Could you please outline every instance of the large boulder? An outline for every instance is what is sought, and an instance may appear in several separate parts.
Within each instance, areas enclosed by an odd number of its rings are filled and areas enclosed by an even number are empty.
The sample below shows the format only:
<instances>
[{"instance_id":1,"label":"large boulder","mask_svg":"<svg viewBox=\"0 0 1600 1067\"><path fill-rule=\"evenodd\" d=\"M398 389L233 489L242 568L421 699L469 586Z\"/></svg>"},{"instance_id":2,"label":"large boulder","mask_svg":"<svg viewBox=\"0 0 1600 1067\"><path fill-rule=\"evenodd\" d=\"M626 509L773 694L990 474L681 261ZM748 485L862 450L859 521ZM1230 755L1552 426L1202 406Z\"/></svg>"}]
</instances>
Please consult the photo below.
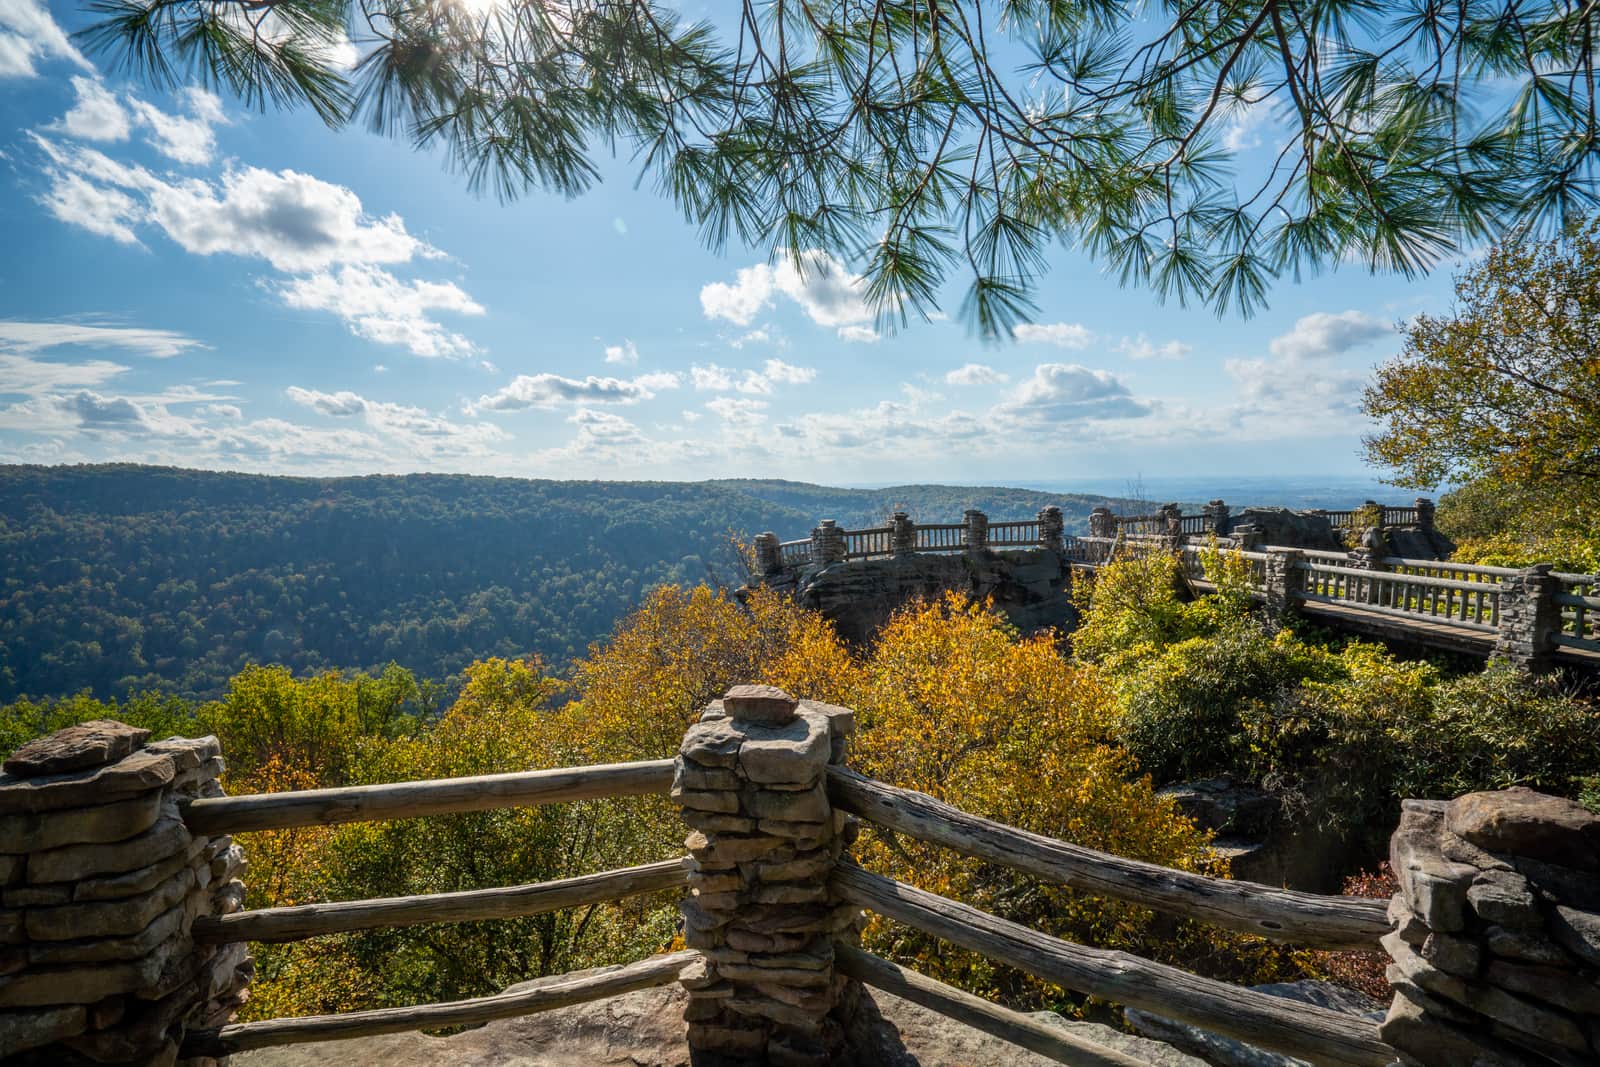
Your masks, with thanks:
<instances>
[{"instance_id":1,"label":"large boulder","mask_svg":"<svg viewBox=\"0 0 1600 1067\"><path fill-rule=\"evenodd\" d=\"M1236 513L1231 517L1230 529L1237 537L1242 527L1249 526L1260 532L1259 544L1271 546L1299 548L1327 551L1345 551L1347 547L1339 532L1332 525L1327 516L1308 512L1301 512L1279 507L1249 507Z\"/></svg>"},{"instance_id":2,"label":"large boulder","mask_svg":"<svg viewBox=\"0 0 1600 1067\"><path fill-rule=\"evenodd\" d=\"M800 574L794 593L797 602L824 615L847 642L866 644L897 609L916 598L938 598L948 591L957 591L979 600L987 598L1024 634L1047 628L1070 630L1078 620L1069 600L1070 570L1056 553L1045 548L934 554L844 562L807 569Z\"/></svg>"},{"instance_id":3,"label":"large boulder","mask_svg":"<svg viewBox=\"0 0 1600 1067\"><path fill-rule=\"evenodd\" d=\"M687 997L675 984L490 1024L443 1038L411 1033L258 1050L232 1056L232 1067L450 1067L474 1065L512 1067L690 1067L683 1016ZM897 997L874 989L864 996L851 1037L855 1052L841 1067L1045 1067L1055 1062ZM1124 1033L1105 1025L1065 1019L1052 1013L1039 1013L1035 1018L1085 1039L1112 1047L1152 1067L1206 1067L1202 1061L1158 1042Z\"/></svg>"}]
</instances>

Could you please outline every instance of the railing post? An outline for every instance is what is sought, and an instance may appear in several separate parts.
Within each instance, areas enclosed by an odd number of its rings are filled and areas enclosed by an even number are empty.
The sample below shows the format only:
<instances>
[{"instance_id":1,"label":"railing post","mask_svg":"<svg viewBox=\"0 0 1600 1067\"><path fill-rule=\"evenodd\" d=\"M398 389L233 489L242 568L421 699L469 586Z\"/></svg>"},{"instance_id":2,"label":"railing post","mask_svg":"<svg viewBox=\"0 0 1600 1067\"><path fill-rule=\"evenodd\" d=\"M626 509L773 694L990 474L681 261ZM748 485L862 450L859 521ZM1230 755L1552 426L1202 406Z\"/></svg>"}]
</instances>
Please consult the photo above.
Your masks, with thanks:
<instances>
[{"instance_id":1,"label":"railing post","mask_svg":"<svg viewBox=\"0 0 1600 1067\"><path fill-rule=\"evenodd\" d=\"M894 512L891 522L891 548L893 557L901 557L914 555L916 546L916 531L915 524L905 512Z\"/></svg>"},{"instance_id":2,"label":"railing post","mask_svg":"<svg viewBox=\"0 0 1600 1067\"><path fill-rule=\"evenodd\" d=\"M1435 523L1435 506L1433 501L1426 497L1419 497L1414 499L1414 506L1416 510L1419 528L1425 532L1433 532Z\"/></svg>"},{"instance_id":3,"label":"railing post","mask_svg":"<svg viewBox=\"0 0 1600 1067\"><path fill-rule=\"evenodd\" d=\"M1162 528L1160 534L1164 548L1171 553L1181 549L1184 539L1182 528L1182 509L1177 503L1169 503L1161 506L1158 513L1162 520Z\"/></svg>"},{"instance_id":4,"label":"railing post","mask_svg":"<svg viewBox=\"0 0 1600 1067\"><path fill-rule=\"evenodd\" d=\"M988 522L987 516L981 511L976 509L967 509L964 513L965 528L963 532L963 544L968 551L977 551L986 547Z\"/></svg>"},{"instance_id":5,"label":"railing post","mask_svg":"<svg viewBox=\"0 0 1600 1067\"><path fill-rule=\"evenodd\" d=\"M196 916L227 914L243 906L242 853L229 837L194 837L180 818L183 801L220 795L221 752L215 737L148 742L149 731L105 719L74 726L29 743L6 759L0 781L0 876L5 905L0 914L0 1058L7 1065L89 1063L128 1067L175 1063L186 1029L218 1026L230 1020L243 1001L254 967L244 944L197 946L189 935Z\"/></svg>"},{"instance_id":6,"label":"railing post","mask_svg":"<svg viewBox=\"0 0 1600 1067\"><path fill-rule=\"evenodd\" d=\"M755 567L757 575L765 577L775 576L782 572L782 565L780 543L775 533L768 531L757 536L754 543Z\"/></svg>"},{"instance_id":7,"label":"railing post","mask_svg":"<svg viewBox=\"0 0 1600 1067\"><path fill-rule=\"evenodd\" d=\"M1211 533L1219 538L1228 536L1230 531L1230 508L1222 499L1216 499L1208 502L1204 508L1208 528Z\"/></svg>"},{"instance_id":8,"label":"railing post","mask_svg":"<svg viewBox=\"0 0 1600 1067\"><path fill-rule=\"evenodd\" d=\"M682 904L687 944L703 953L706 965L686 972L688 1040L691 1052L757 1063L829 1064L842 1045L847 1010L855 999L846 977L834 969L834 939L859 935L860 909L846 903L829 889L830 873L857 829L854 818L832 808L825 786L826 766L842 761L855 718L850 710L796 699L771 686L737 686L704 710L681 744L672 794L690 831L685 845L693 858L689 897Z\"/></svg>"},{"instance_id":9,"label":"railing post","mask_svg":"<svg viewBox=\"0 0 1600 1067\"><path fill-rule=\"evenodd\" d=\"M1269 557L1264 566L1264 610L1267 618L1276 624L1281 625L1289 620L1298 609L1300 595L1304 592L1304 573L1299 566L1305 559L1303 552L1297 549L1272 548L1268 553Z\"/></svg>"},{"instance_id":10,"label":"railing post","mask_svg":"<svg viewBox=\"0 0 1600 1067\"><path fill-rule=\"evenodd\" d=\"M846 557L847 549L844 532L837 527L835 520L823 519L811 533L811 554L813 563L820 566L843 561Z\"/></svg>"},{"instance_id":11,"label":"railing post","mask_svg":"<svg viewBox=\"0 0 1600 1067\"><path fill-rule=\"evenodd\" d=\"M1039 541L1041 547L1059 554L1064 553L1064 521L1059 507L1054 505L1043 507L1037 514Z\"/></svg>"},{"instance_id":12,"label":"railing post","mask_svg":"<svg viewBox=\"0 0 1600 1067\"><path fill-rule=\"evenodd\" d=\"M1576 802L1521 788L1470 794L1448 801L1404 800L1400 826L1391 839L1390 858L1399 889L1390 906L1391 931L1381 942L1393 961L1387 972L1395 996L1378 1033L1408 1063L1444 1067L1473 1063L1595 1063L1600 1044L1595 1018L1600 1009L1600 915L1594 871L1600 864L1600 820Z\"/></svg>"},{"instance_id":13,"label":"railing post","mask_svg":"<svg viewBox=\"0 0 1600 1067\"><path fill-rule=\"evenodd\" d=\"M1105 538L1114 538L1117 533L1117 521L1115 516L1107 506L1097 506L1091 512L1089 518L1089 530L1091 536Z\"/></svg>"},{"instance_id":14,"label":"railing post","mask_svg":"<svg viewBox=\"0 0 1600 1067\"><path fill-rule=\"evenodd\" d=\"M1561 582L1551 574L1552 564L1539 564L1502 579L1498 586L1499 617L1494 654L1532 672L1543 672L1553 668L1554 638L1561 628L1560 606L1554 599L1561 589Z\"/></svg>"}]
</instances>

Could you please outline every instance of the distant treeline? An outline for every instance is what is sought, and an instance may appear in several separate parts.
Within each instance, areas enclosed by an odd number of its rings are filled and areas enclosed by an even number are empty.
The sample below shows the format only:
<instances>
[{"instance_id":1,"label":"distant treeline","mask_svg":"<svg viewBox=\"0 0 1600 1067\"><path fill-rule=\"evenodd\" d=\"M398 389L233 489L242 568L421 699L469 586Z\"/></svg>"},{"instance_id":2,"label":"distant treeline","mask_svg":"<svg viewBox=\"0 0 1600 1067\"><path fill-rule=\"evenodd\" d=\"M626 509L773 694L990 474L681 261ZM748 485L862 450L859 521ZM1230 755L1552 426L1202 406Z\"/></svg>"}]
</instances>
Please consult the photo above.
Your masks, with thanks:
<instances>
[{"instance_id":1,"label":"distant treeline","mask_svg":"<svg viewBox=\"0 0 1600 1067\"><path fill-rule=\"evenodd\" d=\"M298 673L333 668L376 669L394 661L426 678L452 679L475 660L536 654L558 669L610 631L614 622L658 583L742 580L734 541L770 529L786 540L804 536L820 517L848 527L880 524L897 507L924 521L958 521L964 508L979 507L996 520L1030 518L1046 503L1062 506L1069 532L1082 531L1090 508L1116 500L998 488L920 486L851 490L780 481L646 482L561 482L446 475L334 478L272 477L125 465L0 467L0 701L89 691L102 698L148 689L215 698L232 676L251 663L282 663Z\"/></svg>"}]
</instances>

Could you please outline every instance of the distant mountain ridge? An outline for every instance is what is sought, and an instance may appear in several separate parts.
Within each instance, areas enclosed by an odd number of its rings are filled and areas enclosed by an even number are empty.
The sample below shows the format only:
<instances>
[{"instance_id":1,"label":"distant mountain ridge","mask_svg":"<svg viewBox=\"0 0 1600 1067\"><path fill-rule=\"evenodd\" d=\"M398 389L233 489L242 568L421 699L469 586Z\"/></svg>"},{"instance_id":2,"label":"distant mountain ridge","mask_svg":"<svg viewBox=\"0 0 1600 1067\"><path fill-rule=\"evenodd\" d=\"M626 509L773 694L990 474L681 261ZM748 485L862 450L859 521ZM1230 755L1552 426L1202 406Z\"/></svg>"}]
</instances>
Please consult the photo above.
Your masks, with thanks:
<instances>
[{"instance_id":1,"label":"distant mountain ridge","mask_svg":"<svg viewBox=\"0 0 1600 1067\"><path fill-rule=\"evenodd\" d=\"M995 520L1031 518L1046 504L1061 505L1069 532L1082 530L1094 505L1124 506L1113 498L989 487L921 485L862 490L784 481L634 482L558 481L429 474L330 478L254 475L117 464L74 466L0 466L0 698L62 696L86 689L103 698L145 688L209 698L248 662L284 663L298 672L330 668L378 668L392 660L428 678L448 679L477 658L535 653L559 668L581 653L657 583L741 578L730 539L771 530L784 539L802 538L821 517L851 528L881 524L898 507L924 522L954 522L968 506L982 508Z\"/></svg>"}]
</instances>

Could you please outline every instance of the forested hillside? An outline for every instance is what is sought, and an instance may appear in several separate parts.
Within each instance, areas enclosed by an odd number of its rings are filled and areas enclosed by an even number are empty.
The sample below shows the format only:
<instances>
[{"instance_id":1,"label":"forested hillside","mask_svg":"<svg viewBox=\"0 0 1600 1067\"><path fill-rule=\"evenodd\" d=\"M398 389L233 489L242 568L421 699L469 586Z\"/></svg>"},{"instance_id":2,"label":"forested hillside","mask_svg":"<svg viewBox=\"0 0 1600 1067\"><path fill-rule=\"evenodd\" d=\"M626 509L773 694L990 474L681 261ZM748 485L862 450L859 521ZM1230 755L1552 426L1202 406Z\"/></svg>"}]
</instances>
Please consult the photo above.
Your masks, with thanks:
<instances>
[{"instance_id":1,"label":"forested hillside","mask_svg":"<svg viewBox=\"0 0 1600 1067\"><path fill-rule=\"evenodd\" d=\"M984 507L995 519L1031 517L1045 503L1061 504L1072 531L1103 498L1062 496L1007 489L922 486L850 491L792 482L562 482L437 475L321 479L246 475L122 465L0 468L0 700L89 690L101 697L154 687L201 698L218 695L229 678L249 663L282 663L299 672L330 668L375 668L394 660L425 678L448 679L479 658L536 653L558 669L604 634L653 584L742 577L730 538L771 529L786 539L803 536L821 516L848 526L878 523L899 505L931 521L956 521L965 507Z\"/></svg>"}]
</instances>

